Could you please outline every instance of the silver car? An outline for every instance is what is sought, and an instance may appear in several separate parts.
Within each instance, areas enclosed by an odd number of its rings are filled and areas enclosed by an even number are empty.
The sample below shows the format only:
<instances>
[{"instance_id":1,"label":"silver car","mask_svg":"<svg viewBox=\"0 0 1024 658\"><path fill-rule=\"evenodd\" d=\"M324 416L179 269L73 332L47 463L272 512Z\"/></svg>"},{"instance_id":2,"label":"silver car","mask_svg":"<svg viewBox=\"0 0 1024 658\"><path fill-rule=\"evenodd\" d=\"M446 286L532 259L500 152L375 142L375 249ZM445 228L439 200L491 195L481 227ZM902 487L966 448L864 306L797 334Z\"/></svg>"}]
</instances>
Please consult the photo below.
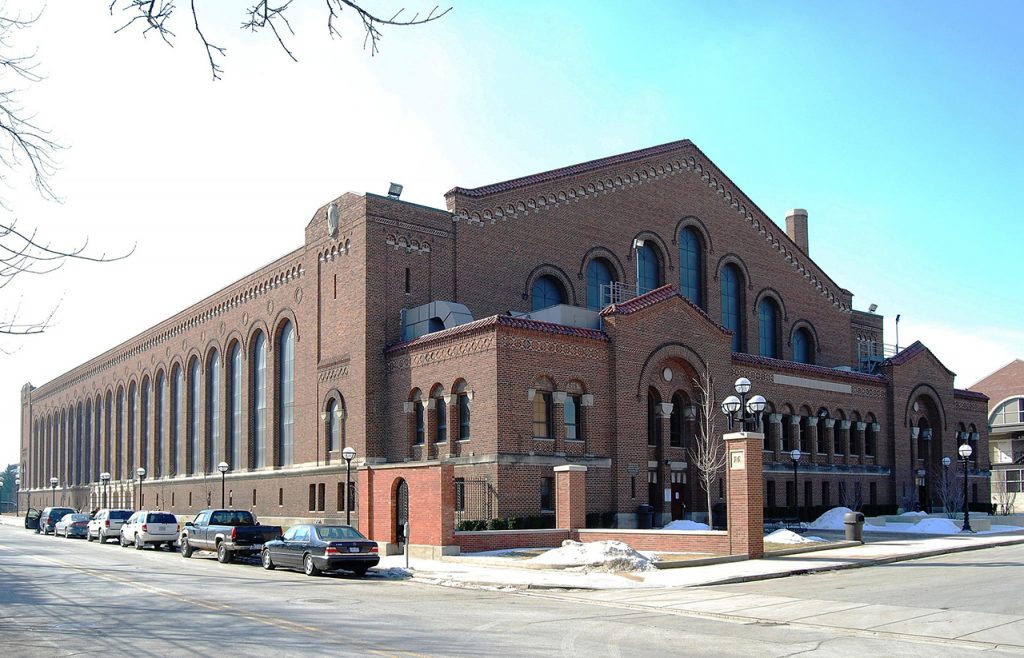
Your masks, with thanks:
<instances>
[{"instance_id":1,"label":"silver car","mask_svg":"<svg viewBox=\"0 0 1024 658\"><path fill-rule=\"evenodd\" d=\"M169 550L175 550L175 545L178 535L179 527L176 516L170 513L161 511L141 510L136 512L121 526L119 540L122 547L133 546L140 551L146 544L158 548L162 543Z\"/></svg>"},{"instance_id":2,"label":"silver car","mask_svg":"<svg viewBox=\"0 0 1024 658\"><path fill-rule=\"evenodd\" d=\"M90 541L97 539L103 544L109 539L119 538L119 532L122 525L132 514L132 510L102 508L97 511L89 522L86 538Z\"/></svg>"},{"instance_id":3,"label":"silver car","mask_svg":"<svg viewBox=\"0 0 1024 658\"><path fill-rule=\"evenodd\" d=\"M63 536L66 538L75 537L84 538L87 534L88 525L90 518L88 514L76 513L64 515L54 526L54 532L55 536Z\"/></svg>"}]
</instances>

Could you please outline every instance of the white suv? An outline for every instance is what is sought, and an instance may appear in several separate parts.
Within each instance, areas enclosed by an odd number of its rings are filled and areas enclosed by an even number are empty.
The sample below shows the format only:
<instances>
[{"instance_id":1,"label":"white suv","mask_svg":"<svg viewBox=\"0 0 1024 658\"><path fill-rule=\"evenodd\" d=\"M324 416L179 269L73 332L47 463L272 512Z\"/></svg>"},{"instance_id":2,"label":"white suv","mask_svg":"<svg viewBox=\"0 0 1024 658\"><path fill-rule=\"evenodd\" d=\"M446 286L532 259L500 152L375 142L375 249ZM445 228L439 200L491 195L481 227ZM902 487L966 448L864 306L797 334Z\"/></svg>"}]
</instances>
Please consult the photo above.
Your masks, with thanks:
<instances>
[{"instance_id":1,"label":"white suv","mask_svg":"<svg viewBox=\"0 0 1024 658\"><path fill-rule=\"evenodd\" d=\"M179 530L177 518L169 512L141 510L132 515L121 527L119 538L120 544L124 547L132 545L139 550L148 544L158 548L160 544L164 544L168 550L174 550Z\"/></svg>"},{"instance_id":2,"label":"white suv","mask_svg":"<svg viewBox=\"0 0 1024 658\"><path fill-rule=\"evenodd\" d=\"M117 538L122 525L132 514L132 510L124 509L114 509L102 508L96 512L89 522L87 530L87 540L92 541L97 538L101 544L112 538Z\"/></svg>"}]
</instances>

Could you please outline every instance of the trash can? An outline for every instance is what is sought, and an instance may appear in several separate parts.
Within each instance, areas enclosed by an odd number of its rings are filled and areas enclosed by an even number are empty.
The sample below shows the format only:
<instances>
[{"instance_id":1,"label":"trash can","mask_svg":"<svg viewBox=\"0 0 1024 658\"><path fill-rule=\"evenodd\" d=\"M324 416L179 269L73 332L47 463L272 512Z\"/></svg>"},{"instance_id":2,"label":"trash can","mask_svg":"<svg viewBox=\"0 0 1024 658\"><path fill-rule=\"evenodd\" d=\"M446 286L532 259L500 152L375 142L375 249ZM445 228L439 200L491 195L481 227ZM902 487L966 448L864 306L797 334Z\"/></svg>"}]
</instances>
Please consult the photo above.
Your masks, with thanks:
<instances>
[{"instance_id":1,"label":"trash can","mask_svg":"<svg viewBox=\"0 0 1024 658\"><path fill-rule=\"evenodd\" d=\"M713 530L727 530L728 526L727 513L727 505L723 502L717 502L712 505L713 517Z\"/></svg>"},{"instance_id":2,"label":"trash can","mask_svg":"<svg viewBox=\"0 0 1024 658\"><path fill-rule=\"evenodd\" d=\"M637 507L637 529L652 529L653 525L654 510L652 506L644 504Z\"/></svg>"},{"instance_id":3,"label":"trash can","mask_svg":"<svg viewBox=\"0 0 1024 658\"><path fill-rule=\"evenodd\" d=\"M845 538L848 541L857 541L863 543L863 536L864 514L859 512L852 512L844 514Z\"/></svg>"}]
</instances>

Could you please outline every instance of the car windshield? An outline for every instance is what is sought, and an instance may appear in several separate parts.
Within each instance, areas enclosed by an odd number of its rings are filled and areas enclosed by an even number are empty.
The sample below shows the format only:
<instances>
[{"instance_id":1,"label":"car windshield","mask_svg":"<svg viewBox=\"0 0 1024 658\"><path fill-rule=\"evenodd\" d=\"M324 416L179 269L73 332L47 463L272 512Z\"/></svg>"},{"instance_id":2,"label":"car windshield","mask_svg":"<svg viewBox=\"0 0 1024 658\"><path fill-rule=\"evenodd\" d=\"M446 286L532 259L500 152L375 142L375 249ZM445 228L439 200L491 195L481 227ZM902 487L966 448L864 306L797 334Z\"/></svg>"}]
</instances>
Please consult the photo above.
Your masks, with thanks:
<instances>
[{"instance_id":1,"label":"car windshield","mask_svg":"<svg viewBox=\"0 0 1024 658\"><path fill-rule=\"evenodd\" d=\"M148 522L153 523L167 523L176 524L177 520L174 515L167 513L151 513L148 518Z\"/></svg>"},{"instance_id":2,"label":"car windshield","mask_svg":"<svg viewBox=\"0 0 1024 658\"><path fill-rule=\"evenodd\" d=\"M317 526L316 531L318 535L322 540L327 541L354 540L361 540L366 538L357 531L349 526Z\"/></svg>"},{"instance_id":3,"label":"car windshield","mask_svg":"<svg viewBox=\"0 0 1024 658\"><path fill-rule=\"evenodd\" d=\"M49 518L57 518L59 519L66 515L75 513L75 510L68 508L56 508L51 510L49 514Z\"/></svg>"},{"instance_id":4,"label":"car windshield","mask_svg":"<svg viewBox=\"0 0 1024 658\"><path fill-rule=\"evenodd\" d=\"M127 519L132 515L131 511L127 510L111 510L109 513L109 518L112 520L119 520L123 521Z\"/></svg>"},{"instance_id":5,"label":"car windshield","mask_svg":"<svg viewBox=\"0 0 1024 658\"><path fill-rule=\"evenodd\" d=\"M210 523L212 525L247 526L255 525L251 514L246 511L218 511L213 514Z\"/></svg>"}]
</instances>

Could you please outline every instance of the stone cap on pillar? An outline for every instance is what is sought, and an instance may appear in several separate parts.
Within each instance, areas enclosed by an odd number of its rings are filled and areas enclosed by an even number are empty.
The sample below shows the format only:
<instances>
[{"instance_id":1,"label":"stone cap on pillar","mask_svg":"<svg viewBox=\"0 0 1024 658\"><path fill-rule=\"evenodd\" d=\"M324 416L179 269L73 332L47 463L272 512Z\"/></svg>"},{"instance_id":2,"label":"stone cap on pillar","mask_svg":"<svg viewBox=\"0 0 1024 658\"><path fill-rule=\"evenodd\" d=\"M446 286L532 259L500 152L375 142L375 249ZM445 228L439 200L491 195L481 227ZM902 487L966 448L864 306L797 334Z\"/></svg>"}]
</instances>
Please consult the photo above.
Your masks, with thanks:
<instances>
[{"instance_id":1,"label":"stone cap on pillar","mask_svg":"<svg viewBox=\"0 0 1024 658\"><path fill-rule=\"evenodd\" d=\"M757 438L763 440L765 434L758 432L750 432L742 431L738 432L726 433L723 438L727 441L732 440L741 440Z\"/></svg>"},{"instance_id":2,"label":"stone cap on pillar","mask_svg":"<svg viewBox=\"0 0 1024 658\"><path fill-rule=\"evenodd\" d=\"M563 465L553 467L554 472L585 472L588 470L587 466L578 464L567 464Z\"/></svg>"}]
</instances>

